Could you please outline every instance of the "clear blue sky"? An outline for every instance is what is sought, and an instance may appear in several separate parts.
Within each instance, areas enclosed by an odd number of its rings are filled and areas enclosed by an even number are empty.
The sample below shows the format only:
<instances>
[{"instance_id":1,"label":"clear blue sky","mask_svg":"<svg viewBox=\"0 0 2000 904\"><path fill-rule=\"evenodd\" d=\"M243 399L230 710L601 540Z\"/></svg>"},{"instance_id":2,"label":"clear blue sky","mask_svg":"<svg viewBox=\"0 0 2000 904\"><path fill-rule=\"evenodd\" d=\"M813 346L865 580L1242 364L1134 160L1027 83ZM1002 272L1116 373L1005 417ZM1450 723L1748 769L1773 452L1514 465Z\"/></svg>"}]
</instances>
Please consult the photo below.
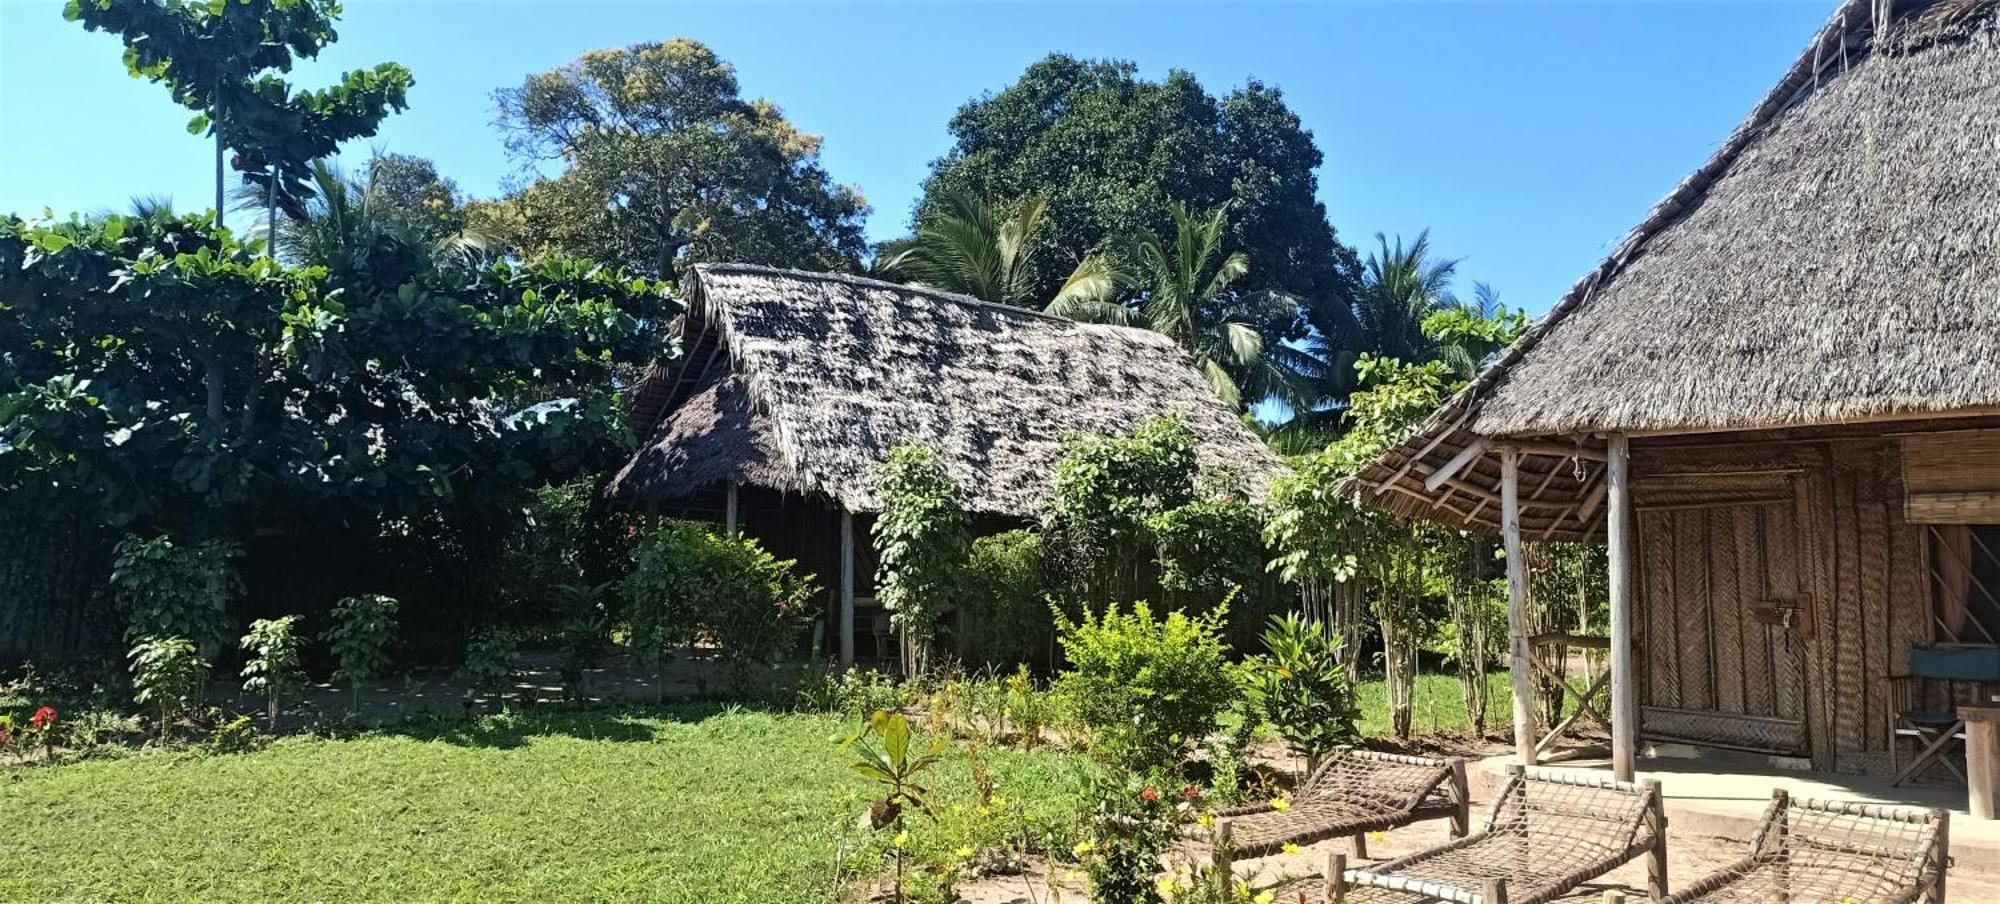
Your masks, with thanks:
<instances>
[{"instance_id":1,"label":"clear blue sky","mask_svg":"<svg viewBox=\"0 0 2000 904\"><path fill-rule=\"evenodd\" d=\"M1833 0L1762 3L1372 3L1034 5L561 3L349 0L338 43L294 78L302 86L321 87L336 71L393 59L416 74L410 109L347 155L363 159L371 146L431 157L469 193L494 194L516 172L492 126L492 91L593 49L684 35L706 42L737 67L745 92L777 102L801 128L825 136L824 163L837 180L858 186L873 204L868 233L875 240L901 234L927 163L947 148L946 120L965 99L1007 85L1028 64L1050 51L1134 60L1148 77L1187 68L1218 95L1252 76L1281 87L1325 153L1320 190L1343 241L1367 248L1375 231L1409 235L1428 227L1439 252L1463 259L1461 289L1475 279L1493 283L1506 302L1540 312L1597 260L1674 184L1699 164L1779 76L1834 7ZM188 116L160 87L125 76L116 39L62 21L56 0L0 0L0 213L122 208L133 195L165 194L185 208L204 208L212 195L209 146L183 130Z\"/></svg>"}]
</instances>

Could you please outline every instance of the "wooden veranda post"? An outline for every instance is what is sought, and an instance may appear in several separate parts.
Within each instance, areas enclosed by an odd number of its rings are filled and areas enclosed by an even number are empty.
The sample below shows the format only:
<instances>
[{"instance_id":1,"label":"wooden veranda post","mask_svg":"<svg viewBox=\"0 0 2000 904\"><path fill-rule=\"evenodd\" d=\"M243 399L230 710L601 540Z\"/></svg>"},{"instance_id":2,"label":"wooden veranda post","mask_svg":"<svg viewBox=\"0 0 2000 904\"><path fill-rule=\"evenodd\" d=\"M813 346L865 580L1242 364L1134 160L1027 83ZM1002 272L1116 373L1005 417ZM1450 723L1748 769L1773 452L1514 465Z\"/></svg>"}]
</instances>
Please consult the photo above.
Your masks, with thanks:
<instances>
[{"instance_id":1,"label":"wooden veranda post","mask_svg":"<svg viewBox=\"0 0 2000 904\"><path fill-rule=\"evenodd\" d=\"M1536 745L1533 706L1533 690L1529 659L1528 627L1526 609L1529 586L1521 530L1519 503L1519 451L1504 445L1500 450L1502 469L1501 492L1501 524L1505 550L1508 584L1508 620L1510 644L1510 664L1515 742L1522 763L1533 766L1536 761Z\"/></svg>"},{"instance_id":2,"label":"wooden veranda post","mask_svg":"<svg viewBox=\"0 0 2000 904\"><path fill-rule=\"evenodd\" d=\"M738 484L732 481L726 487L725 512L726 534L734 539L738 534Z\"/></svg>"},{"instance_id":3,"label":"wooden veranda post","mask_svg":"<svg viewBox=\"0 0 2000 904\"><path fill-rule=\"evenodd\" d=\"M1638 721L1638 692L1633 662L1634 648L1633 577L1634 533L1633 510L1629 478L1629 439L1619 433L1608 438L1606 477L1608 487L1607 554L1609 587L1612 748L1612 762L1615 779L1628 782L1634 779Z\"/></svg>"},{"instance_id":4,"label":"wooden veranda post","mask_svg":"<svg viewBox=\"0 0 2000 904\"><path fill-rule=\"evenodd\" d=\"M854 595L855 575L855 564L853 522L851 513L843 509L840 514L841 551L839 597L839 642L840 662L843 667L851 667L855 660L855 599Z\"/></svg>"}]
</instances>

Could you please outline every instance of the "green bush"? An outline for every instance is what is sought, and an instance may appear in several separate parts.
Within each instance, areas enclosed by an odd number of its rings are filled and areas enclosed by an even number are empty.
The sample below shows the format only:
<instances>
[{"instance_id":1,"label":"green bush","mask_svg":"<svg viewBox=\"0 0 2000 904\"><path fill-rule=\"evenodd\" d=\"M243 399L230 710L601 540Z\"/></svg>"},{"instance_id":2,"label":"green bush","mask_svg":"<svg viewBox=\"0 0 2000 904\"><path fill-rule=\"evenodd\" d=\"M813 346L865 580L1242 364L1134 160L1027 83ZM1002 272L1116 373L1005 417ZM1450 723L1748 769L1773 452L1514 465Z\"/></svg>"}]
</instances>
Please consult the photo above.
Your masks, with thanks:
<instances>
[{"instance_id":1,"label":"green bush","mask_svg":"<svg viewBox=\"0 0 2000 904\"><path fill-rule=\"evenodd\" d=\"M360 704L360 688L362 683L378 677L386 670L389 660L388 651L396 630L397 600L377 593L343 599L336 604L332 612L333 625L324 637L337 663L333 679L349 683L352 694L352 708L358 712Z\"/></svg>"},{"instance_id":2,"label":"green bush","mask_svg":"<svg viewBox=\"0 0 2000 904\"><path fill-rule=\"evenodd\" d=\"M721 536L703 525L673 521L643 534L635 544L632 570L622 585L633 644L662 663L703 637L716 645L724 662L736 669L755 663L767 663L796 642L802 629L810 622L817 591L813 578L796 574L794 561L777 559L752 539Z\"/></svg>"},{"instance_id":3,"label":"green bush","mask_svg":"<svg viewBox=\"0 0 2000 904\"><path fill-rule=\"evenodd\" d=\"M474 690L485 690L500 695L504 705L504 683L513 673L513 664L518 651L518 644L514 635L505 629L487 628L476 633L469 639L463 660L455 676Z\"/></svg>"},{"instance_id":4,"label":"green bush","mask_svg":"<svg viewBox=\"0 0 2000 904\"><path fill-rule=\"evenodd\" d=\"M151 538L128 536L116 546L110 582L114 598L127 621L127 638L179 636L212 651L227 636L227 603L241 588L235 565L242 553L235 545L220 541L181 545L165 535Z\"/></svg>"},{"instance_id":5,"label":"green bush","mask_svg":"<svg viewBox=\"0 0 2000 904\"><path fill-rule=\"evenodd\" d=\"M878 558L876 600L888 610L903 642L905 671L914 675L927 674L937 624L969 555L970 521L964 505L963 494L933 449L920 445L898 445L872 475L883 507L873 524L872 535Z\"/></svg>"},{"instance_id":6,"label":"green bush","mask_svg":"<svg viewBox=\"0 0 2000 904\"><path fill-rule=\"evenodd\" d=\"M1322 626L1293 615L1273 619L1263 636L1265 654L1247 660L1240 671L1247 708L1254 717L1271 726L1296 754L1305 758L1312 770L1336 746L1353 741L1358 735L1355 724L1359 716L1353 690L1338 659L1339 645Z\"/></svg>"},{"instance_id":7,"label":"green bush","mask_svg":"<svg viewBox=\"0 0 2000 904\"><path fill-rule=\"evenodd\" d=\"M194 643L184 636L143 637L129 652L135 703L153 708L157 714L159 736L164 738L173 719L187 714L196 707L207 679L209 665L200 655Z\"/></svg>"},{"instance_id":8,"label":"green bush","mask_svg":"<svg viewBox=\"0 0 2000 904\"><path fill-rule=\"evenodd\" d=\"M281 696L303 685L305 681L302 653L303 639L296 630L301 617L293 615L274 619L260 619L252 622L248 633L240 641L241 648L249 654L241 673L244 691L254 694L262 694L266 697L269 725L275 730L280 710Z\"/></svg>"},{"instance_id":9,"label":"green bush","mask_svg":"<svg viewBox=\"0 0 2000 904\"><path fill-rule=\"evenodd\" d=\"M967 564L961 573L958 600L967 611L966 630L960 642L970 663L980 663L998 670L1026 665L1046 670L1052 653L1054 631L1043 574L1043 550L1041 536L1033 531L1016 530L974 539Z\"/></svg>"},{"instance_id":10,"label":"green bush","mask_svg":"<svg viewBox=\"0 0 2000 904\"><path fill-rule=\"evenodd\" d=\"M1236 491L1227 491L1153 515L1145 522L1156 543L1160 585L1170 603L1194 611L1214 600L1229 599L1231 612L1224 638L1234 650L1250 648L1281 594L1266 568L1271 557L1262 537L1267 513L1260 507L1245 501Z\"/></svg>"},{"instance_id":11,"label":"green bush","mask_svg":"<svg viewBox=\"0 0 2000 904\"><path fill-rule=\"evenodd\" d=\"M1221 635L1228 605L1197 616L1174 610L1161 620L1141 601L1122 613L1115 603L1093 618L1088 612L1076 623L1058 615L1059 639L1069 665L1056 686L1093 735L1096 751L1109 761L1132 768L1178 767L1186 751L1215 729L1219 715L1239 698Z\"/></svg>"}]
</instances>

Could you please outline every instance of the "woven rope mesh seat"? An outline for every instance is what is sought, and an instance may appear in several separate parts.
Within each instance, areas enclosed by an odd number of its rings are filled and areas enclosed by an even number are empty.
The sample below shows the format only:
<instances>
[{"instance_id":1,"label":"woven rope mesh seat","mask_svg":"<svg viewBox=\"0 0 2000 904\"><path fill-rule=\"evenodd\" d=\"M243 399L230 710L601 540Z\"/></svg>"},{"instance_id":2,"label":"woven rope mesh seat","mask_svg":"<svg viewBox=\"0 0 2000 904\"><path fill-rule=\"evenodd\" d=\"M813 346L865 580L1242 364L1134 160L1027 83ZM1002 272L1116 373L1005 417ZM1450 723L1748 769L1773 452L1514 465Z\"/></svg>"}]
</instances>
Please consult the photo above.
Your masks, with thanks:
<instances>
[{"instance_id":1,"label":"woven rope mesh seat","mask_svg":"<svg viewBox=\"0 0 2000 904\"><path fill-rule=\"evenodd\" d=\"M1333 752L1293 797L1287 809L1279 810L1267 804L1230 808L1218 812L1218 846L1237 856L1256 857L1275 853L1287 844L1309 844L1330 838L1355 836L1437 818L1453 819L1453 837L1465 834L1468 800L1463 760L1419 757L1341 748Z\"/></svg>"},{"instance_id":2,"label":"woven rope mesh seat","mask_svg":"<svg viewBox=\"0 0 2000 904\"><path fill-rule=\"evenodd\" d=\"M1665 892L1665 816L1656 782L1637 784L1562 775L1528 775L1516 765L1495 802L1484 827L1462 839L1365 869L1345 869L1345 856L1334 854L1325 877L1289 883L1278 888L1275 900L1284 904L1416 904L1433 900L1464 904L1537 904L1557 898L1639 856L1648 855L1651 883L1657 895Z\"/></svg>"},{"instance_id":3,"label":"woven rope mesh seat","mask_svg":"<svg viewBox=\"0 0 2000 904\"><path fill-rule=\"evenodd\" d=\"M1784 791L1777 791L1752 842L1750 855L1700 880L1665 900L1671 904L1739 902L1766 904L1781 902L1846 902L1850 904L1905 904L1918 901L1943 902L1948 839L1948 812L1941 810L1919 810L1823 801L1793 802Z\"/></svg>"}]
</instances>

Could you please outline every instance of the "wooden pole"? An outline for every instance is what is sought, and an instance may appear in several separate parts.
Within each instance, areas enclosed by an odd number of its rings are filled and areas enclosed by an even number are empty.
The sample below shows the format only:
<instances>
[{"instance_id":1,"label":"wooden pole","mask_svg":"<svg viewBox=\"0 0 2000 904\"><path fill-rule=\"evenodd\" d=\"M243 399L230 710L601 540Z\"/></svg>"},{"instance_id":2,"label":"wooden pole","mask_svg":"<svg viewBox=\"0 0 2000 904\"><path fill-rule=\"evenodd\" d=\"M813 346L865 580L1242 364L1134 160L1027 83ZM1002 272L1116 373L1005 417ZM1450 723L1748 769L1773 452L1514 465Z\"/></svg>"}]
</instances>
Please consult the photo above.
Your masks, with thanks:
<instances>
[{"instance_id":1,"label":"wooden pole","mask_svg":"<svg viewBox=\"0 0 2000 904\"><path fill-rule=\"evenodd\" d=\"M1609 504L1607 523L1610 637L1612 763L1616 780L1631 782L1635 776L1636 741L1639 724L1636 675L1634 668L1634 593L1633 588L1635 536L1629 476L1629 439L1622 434L1609 437L1606 476Z\"/></svg>"},{"instance_id":2,"label":"wooden pole","mask_svg":"<svg viewBox=\"0 0 2000 904\"><path fill-rule=\"evenodd\" d=\"M843 509L840 516L841 552L840 579L839 638L840 663L844 667L851 667L855 660L855 600L854 596L855 566L853 521L851 513Z\"/></svg>"},{"instance_id":3,"label":"wooden pole","mask_svg":"<svg viewBox=\"0 0 2000 904\"><path fill-rule=\"evenodd\" d=\"M1521 533L1519 502L1519 452L1503 445L1500 450L1502 469L1501 517L1508 581L1508 613L1510 644L1510 663L1515 741L1522 764L1536 764L1535 729L1532 702L1533 687L1530 669L1527 613L1528 577Z\"/></svg>"},{"instance_id":4,"label":"wooden pole","mask_svg":"<svg viewBox=\"0 0 2000 904\"><path fill-rule=\"evenodd\" d=\"M733 538L738 536L738 484L733 481L727 484L725 504L725 522L727 535Z\"/></svg>"}]
</instances>

